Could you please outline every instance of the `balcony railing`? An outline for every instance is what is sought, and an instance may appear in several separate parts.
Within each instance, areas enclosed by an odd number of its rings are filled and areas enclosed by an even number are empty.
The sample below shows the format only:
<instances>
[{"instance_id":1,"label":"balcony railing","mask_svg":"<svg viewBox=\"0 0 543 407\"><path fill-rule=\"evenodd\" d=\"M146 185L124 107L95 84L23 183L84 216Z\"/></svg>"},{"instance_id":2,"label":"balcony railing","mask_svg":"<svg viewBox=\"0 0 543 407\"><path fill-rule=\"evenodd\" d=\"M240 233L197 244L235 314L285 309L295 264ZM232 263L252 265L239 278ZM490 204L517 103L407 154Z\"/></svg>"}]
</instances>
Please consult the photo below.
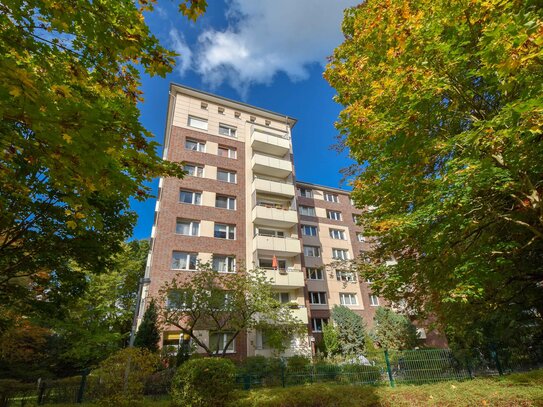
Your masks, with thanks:
<instances>
[{"instance_id":1,"label":"balcony railing","mask_svg":"<svg viewBox=\"0 0 543 407\"><path fill-rule=\"evenodd\" d=\"M294 185L294 183L290 181L286 180L277 179L270 177L266 177L259 175L254 175L253 178L253 180L257 180L257 179L269 181L273 182L282 183L280 184Z\"/></svg>"},{"instance_id":2,"label":"balcony railing","mask_svg":"<svg viewBox=\"0 0 543 407\"><path fill-rule=\"evenodd\" d=\"M282 268L264 267L258 267L259 269L267 271L277 271L281 274L284 274L300 272L302 271L300 269L290 268L291 267L286 268Z\"/></svg>"},{"instance_id":3,"label":"balcony railing","mask_svg":"<svg viewBox=\"0 0 543 407\"><path fill-rule=\"evenodd\" d=\"M279 204L272 203L268 202L256 202L255 207L258 206L288 211L292 210L296 210L295 206L296 205L292 204L290 206Z\"/></svg>"},{"instance_id":4,"label":"balcony railing","mask_svg":"<svg viewBox=\"0 0 543 407\"><path fill-rule=\"evenodd\" d=\"M277 130L273 130L265 127L252 125L251 128L251 135L255 131L266 134L267 135L274 136L280 138L282 138L288 140L290 139L290 136L286 133Z\"/></svg>"},{"instance_id":5,"label":"balcony railing","mask_svg":"<svg viewBox=\"0 0 543 407\"><path fill-rule=\"evenodd\" d=\"M270 233L266 233L259 232L254 234L255 238L257 236L270 237L284 239L298 240L298 238L293 238L289 236L281 236Z\"/></svg>"}]
</instances>

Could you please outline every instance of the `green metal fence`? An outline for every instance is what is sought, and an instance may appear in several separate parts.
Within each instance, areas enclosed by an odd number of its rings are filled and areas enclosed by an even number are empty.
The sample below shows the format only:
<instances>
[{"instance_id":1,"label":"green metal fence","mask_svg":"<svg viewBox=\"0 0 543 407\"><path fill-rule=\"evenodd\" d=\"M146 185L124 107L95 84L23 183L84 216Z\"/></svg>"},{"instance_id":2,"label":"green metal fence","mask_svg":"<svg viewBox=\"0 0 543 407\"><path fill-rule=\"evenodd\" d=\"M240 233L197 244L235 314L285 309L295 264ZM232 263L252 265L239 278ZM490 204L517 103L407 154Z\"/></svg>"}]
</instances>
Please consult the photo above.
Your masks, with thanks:
<instances>
[{"instance_id":1,"label":"green metal fence","mask_svg":"<svg viewBox=\"0 0 543 407\"><path fill-rule=\"evenodd\" d=\"M310 362L301 358L283 359L254 358L252 363L245 362L238 367L237 384L240 389L247 389L265 387L286 387L304 384L322 383L337 384L401 386L407 384L413 385L454 380L468 380L476 377L498 375L543 368L543 346L531 347L522 350L500 349L491 346L487 348L454 351L447 349L426 349L395 351L381 351L371 352L341 363L331 363L324 361ZM0 387L0 407L86 402L98 399L104 388L103 383L99 377L84 372L81 376L55 381L44 381L39 384L23 384L19 386ZM156 397L168 393L174 368L151 375L145 387L145 393L149 396Z\"/></svg>"}]
</instances>

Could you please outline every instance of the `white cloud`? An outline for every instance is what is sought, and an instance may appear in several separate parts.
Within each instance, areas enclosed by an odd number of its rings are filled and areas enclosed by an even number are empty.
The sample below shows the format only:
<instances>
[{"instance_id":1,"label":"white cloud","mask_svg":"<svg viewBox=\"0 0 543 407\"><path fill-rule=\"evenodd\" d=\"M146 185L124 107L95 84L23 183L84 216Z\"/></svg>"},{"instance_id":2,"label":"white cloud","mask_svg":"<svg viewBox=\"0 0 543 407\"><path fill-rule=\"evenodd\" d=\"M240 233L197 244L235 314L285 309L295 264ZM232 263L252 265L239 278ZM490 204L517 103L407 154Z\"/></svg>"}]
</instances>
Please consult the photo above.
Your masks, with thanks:
<instances>
[{"instance_id":1,"label":"white cloud","mask_svg":"<svg viewBox=\"0 0 543 407\"><path fill-rule=\"evenodd\" d=\"M225 81L244 95L252 84L270 84L277 72L284 72L293 82L308 78L308 65L315 63L325 65L327 56L331 55L334 48L342 42L341 24L344 9L359 2L351 0L276 0L272 1L252 0L231 0L226 14L229 24L227 30L219 31L208 29L200 35L197 47L195 70L203 76L203 80L212 86L218 86Z\"/></svg>"},{"instance_id":2,"label":"white cloud","mask_svg":"<svg viewBox=\"0 0 543 407\"><path fill-rule=\"evenodd\" d=\"M176 68L180 76L183 76L186 71L191 67L192 63L192 52L186 42L182 34L181 34L176 30L172 28L169 32L170 41L171 41L173 50L178 54Z\"/></svg>"}]
</instances>

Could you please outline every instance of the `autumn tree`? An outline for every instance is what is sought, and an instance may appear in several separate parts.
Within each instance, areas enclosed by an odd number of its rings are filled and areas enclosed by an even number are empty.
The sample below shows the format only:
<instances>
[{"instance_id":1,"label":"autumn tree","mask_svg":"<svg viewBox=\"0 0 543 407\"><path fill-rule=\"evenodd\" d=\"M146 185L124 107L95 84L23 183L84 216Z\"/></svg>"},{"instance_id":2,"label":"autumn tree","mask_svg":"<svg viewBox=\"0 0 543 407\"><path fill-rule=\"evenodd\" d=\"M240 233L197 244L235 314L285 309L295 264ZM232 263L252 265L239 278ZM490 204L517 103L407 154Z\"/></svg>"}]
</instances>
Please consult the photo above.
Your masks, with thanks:
<instances>
[{"instance_id":1,"label":"autumn tree","mask_svg":"<svg viewBox=\"0 0 543 407\"><path fill-rule=\"evenodd\" d=\"M374 342L378 343L381 348L399 350L408 349L412 349L416 347L418 343L418 335L416 327L412 324L407 316L397 313L389 308L377 307L374 318L374 324L372 329L370 335Z\"/></svg>"},{"instance_id":2,"label":"autumn tree","mask_svg":"<svg viewBox=\"0 0 543 407\"><path fill-rule=\"evenodd\" d=\"M153 10L153 1L110 0L78 1L7 0L0 4L0 208L0 303L43 295L53 286L73 277L70 262L75 260L83 269L104 270L112 254L121 250L121 244L131 233L136 217L129 207L129 199L146 199L150 192L146 182L157 176L183 176L178 164L163 161L157 154L153 135L141 125L137 103L144 101L140 89L140 71L148 75L164 75L172 70L175 54L161 46L145 22L144 13ZM201 0L180 0L180 11L193 20L205 10L206 2Z\"/></svg>"},{"instance_id":3,"label":"autumn tree","mask_svg":"<svg viewBox=\"0 0 543 407\"><path fill-rule=\"evenodd\" d=\"M273 292L271 283L261 270L251 270L246 272L240 268L237 273L221 273L211 270L202 264L199 271L189 278L179 275L163 286L157 303L160 307L159 318L163 326L176 327L183 334L189 335L194 344L204 350L209 356L218 355L224 356L235 342L236 338L244 331L254 329L272 332L274 339L272 344L280 351L285 348L285 344L293 335L301 335L305 330L300 320L293 316L289 306L279 302ZM202 330L224 336L211 338L209 343L198 334Z\"/></svg>"},{"instance_id":4,"label":"autumn tree","mask_svg":"<svg viewBox=\"0 0 543 407\"><path fill-rule=\"evenodd\" d=\"M341 145L359 163L346 172L353 180L353 196L359 208L372 207L363 218L366 234L375 236L380 243L373 254L373 267L364 267L363 273L374 281L372 290L394 301L403 300L418 315L433 314L447 331L467 345L470 340L505 342L519 340L510 334L517 329L531 328L531 340L542 341L543 289L543 150L542 146L543 104L543 11L538 1L481 1L460 2L419 0L370 1L346 10L342 28L346 40L334 51L324 76L337 91L336 101L344 106L337 123ZM389 268L380 265L389 258L397 259L397 265Z\"/></svg>"}]
</instances>

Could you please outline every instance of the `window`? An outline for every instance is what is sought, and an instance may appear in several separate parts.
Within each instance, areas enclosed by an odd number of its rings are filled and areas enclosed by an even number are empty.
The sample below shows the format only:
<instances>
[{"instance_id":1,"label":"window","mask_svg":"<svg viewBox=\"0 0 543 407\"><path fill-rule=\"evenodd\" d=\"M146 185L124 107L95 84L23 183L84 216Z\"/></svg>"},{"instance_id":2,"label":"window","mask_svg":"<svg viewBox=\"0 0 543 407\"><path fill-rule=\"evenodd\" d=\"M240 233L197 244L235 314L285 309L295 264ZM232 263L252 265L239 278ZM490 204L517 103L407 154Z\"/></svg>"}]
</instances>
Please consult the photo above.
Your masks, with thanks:
<instances>
[{"instance_id":1,"label":"window","mask_svg":"<svg viewBox=\"0 0 543 407\"><path fill-rule=\"evenodd\" d=\"M174 251L173 254L172 265L171 269L182 270L196 270L197 258L197 253L191 253Z\"/></svg>"},{"instance_id":2,"label":"window","mask_svg":"<svg viewBox=\"0 0 543 407\"><path fill-rule=\"evenodd\" d=\"M375 295L370 295L370 305L373 306L379 306L379 298Z\"/></svg>"},{"instance_id":3,"label":"window","mask_svg":"<svg viewBox=\"0 0 543 407\"><path fill-rule=\"evenodd\" d=\"M320 248L316 246L304 246L304 255L310 257L320 257Z\"/></svg>"},{"instance_id":4,"label":"window","mask_svg":"<svg viewBox=\"0 0 543 407\"><path fill-rule=\"evenodd\" d=\"M310 304L319 305L324 305L327 303L326 298L326 292L309 292L309 300Z\"/></svg>"},{"instance_id":5,"label":"window","mask_svg":"<svg viewBox=\"0 0 543 407\"><path fill-rule=\"evenodd\" d=\"M214 231L214 237L217 238L233 240L235 239L235 235L236 227L233 225L219 224L215 224Z\"/></svg>"},{"instance_id":6,"label":"window","mask_svg":"<svg viewBox=\"0 0 543 407\"><path fill-rule=\"evenodd\" d=\"M360 242L365 242L366 240L365 235L364 237L363 233L358 232L357 235L357 240Z\"/></svg>"},{"instance_id":7,"label":"window","mask_svg":"<svg viewBox=\"0 0 543 407\"><path fill-rule=\"evenodd\" d=\"M316 216L314 207L304 206L300 205L299 207L299 211L300 215L311 216Z\"/></svg>"},{"instance_id":8,"label":"window","mask_svg":"<svg viewBox=\"0 0 543 407\"><path fill-rule=\"evenodd\" d=\"M209 334L209 348L216 353L222 353L225 349L227 353L235 353L235 340L233 340L233 333L229 332L212 332L212 330Z\"/></svg>"},{"instance_id":9,"label":"window","mask_svg":"<svg viewBox=\"0 0 543 407\"><path fill-rule=\"evenodd\" d=\"M348 271L342 270L337 270L336 273L336 277L337 281L349 282L353 282L357 281L357 277L356 273Z\"/></svg>"},{"instance_id":10,"label":"window","mask_svg":"<svg viewBox=\"0 0 543 407\"><path fill-rule=\"evenodd\" d=\"M300 189L300 195L303 197L309 198L313 198L313 191L311 189L301 188Z\"/></svg>"},{"instance_id":11,"label":"window","mask_svg":"<svg viewBox=\"0 0 543 407\"><path fill-rule=\"evenodd\" d=\"M325 191L324 196L325 201L338 203L339 201L338 195L326 192Z\"/></svg>"},{"instance_id":12,"label":"window","mask_svg":"<svg viewBox=\"0 0 543 407\"><path fill-rule=\"evenodd\" d=\"M215 206L218 208L222 208L226 209L235 210L236 208L236 198L227 196L216 195L216 199Z\"/></svg>"},{"instance_id":13,"label":"window","mask_svg":"<svg viewBox=\"0 0 543 407\"><path fill-rule=\"evenodd\" d=\"M303 235L308 236L317 236L317 228L316 226L306 225L301 225L301 230Z\"/></svg>"},{"instance_id":14,"label":"window","mask_svg":"<svg viewBox=\"0 0 543 407\"><path fill-rule=\"evenodd\" d=\"M357 299L356 294L352 293L340 293L340 304L349 306L350 305L357 305L358 303Z\"/></svg>"},{"instance_id":15,"label":"window","mask_svg":"<svg viewBox=\"0 0 543 407\"><path fill-rule=\"evenodd\" d=\"M199 230L200 222L198 221L181 219L177 219L176 228L176 233L181 235L192 236L198 236L199 234Z\"/></svg>"},{"instance_id":16,"label":"window","mask_svg":"<svg viewBox=\"0 0 543 407\"><path fill-rule=\"evenodd\" d=\"M324 274L322 269L312 268L307 268L306 271L307 279L312 280L324 280Z\"/></svg>"},{"instance_id":17,"label":"window","mask_svg":"<svg viewBox=\"0 0 543 407\"><path fill-rule=\"evenodd\" d=\"M191 127L197 128L203 130L208 130L208 123L206 119L199 118L191 116L189 116L188 119L188 125Z\"/></svg>"},{"instance_id":18,"label":"window","mask_svg":"<svg viewBox=\"0 0 543 407\"><path fill-rule=\"evenodd\" d=\"M346 240L345 232L344 230L334 229L330 229L330 237L333 239Z\"/></svg>"},{"instance_id":19,"label":"window","mask_svg":"<svg viewBox=\"0 0 543 407\"><path fill-rule=\"evenodd\" d=\"M236 129L232 127L227 126L222 124L219 124L219 134L222 135L230 137L236 137Z\"/></svg>"},{"instance_id":20,"label":"window","mask_svg":"<svg viewBox=\"0 0 543 407\"><path fill-rule=\"evenodd\" d=\"M201 193L199 192L189 191L185 190L181 190L180 193L180 202L183 203L191 204L196 205L200 205L201 203Z\"/></svg>"},{"instance_id":21,"label":"window","mask_svg":"<svg viewBox=\"0 0 543 407\"><path fill-rule=\"evenodd\" d=\"M192 298L187 291L179 290L173 290L168 292L166 300L166 307L169 309L184 310L188 308L192 305Z\"/></svg>"},{"instance_id":22,"label":"window","mask_svg":"<svg viewBox=\"0 0 543 407\"><path fill-rule=\"evenodd\" d=\"M218 149L218 156L235 159L237 158L237 150L234 148L222 146L219 146Z\"/></svg>"},{"instance_id":23,"label":"window","mask_svg":"<svg viewBox=\"0 0 543 407\"><path fill-rule=\"evenodd\" d=\"M203 177L204 171L204 167L200 165L192 164L185 164L183 167L189 176L202 177Z\"/></svg>"},{"instance_id":24,"label":"window","mask_svg":"<svg viewBox=\"0 0 543 407\"><path fill-rule=\"evenodd\" d=\"M337 220L339 221L342 220L341 213L342 212L336 211L327 210L327 217L328 219Z\"/></svg>"},{"instance_id":25,"label":"window","mask_svg":"<svg viewBox=\"0 0 543 407\"><path fill-rule=\"evenodd\" d=\"M290 301L290 297L288 292L279 292L281 293L276 293L276 297L277 301L283 304L289 303Z\"/></svg>"},{"instance_id":26,"label":"window","mask_svg":"<svg viewBox=\"0 0 543 407\"><path fill-rule=\"evenodd\" d=\"M361 220L361 216L357 214L353 214L352 216L353 220L354 223L358 225L359 225Z\"/></svg>"},{"instance_id":27,"label":"window","mask_svg":"<svg viewBox=\"0 0 543 407\"><path fill-rule=\"evenodd\" d=\"M231 256L213 255L212 268L214 271L231 273L235 271L235 257Z\"/></svg>"},{"instance_id":28,"label":"window","mask_svg":"<svg viewBox=\"0 0 543 407\"><path fill-rule=\"evenodd\" d=\"M272 259L268 259L262 258L263 259L259 259L259 267L267 269L273 269L273 261ZM284 260L278 259L277 261L278 269L281 270L286 270L286 260Z\"/></svg>"},{"instance_id":29,"label":"window","mask_svg":"<svg viewBox=\"0 0 543 407\"><path fill-rule=\"evenodd\" d=\"M185 149L195 151L201 152L205 152L205 142L200 141L196 140L188 139L185 142Z\"/></svg>"},{"instance_id":30,"label":"window","mask_svg":"<svg viewBox=\"0 0 543 407\"><path fill-rule=\"evenodd\" d=\"M267 229L259 228L257 230L257 234L261 236L272 237L284 238L284 233L283 231Z\"/></svg>"},{"instance_id":31,"label":"window","mask_svg":"<svg viewBox=\"0 0 543 407\"><path fill-rule=\"evenodd\" d=\"M328 319L324 318L311 318L311 324L313 333L314 332L322 332L323 330L323 326L327 324L328 323Z\"/></svg>"},{"instance_id":32,"label":"window","mask_svg":"<svg viewBox=\"0 0 543 407\"><path fill-rule=\"evenodd\" d=\"M340 260L348 260L349 258L348 250L344 249L332 249L332 255L333 259Z\"/></svg>"},{"instance_id":33,"label":"window","mask_svg":"<svg viewBox=\"0 0 543 407\"><path fill-rule=\"evenodd\" d=\"M350 198L350 204L353 206L355 206L355 202L353 198Z\"/></svg>"},{"instance_id":34,"label":"window","mask_svg":"<svg viewBox=\"0 0 543 407\"><path fill-rule=\"evenodd\" d=\"M217 180L232 183L236 183L236 173L225 170L222 170L218 169L217 172Z\"/></svg>"}]
</instances>

